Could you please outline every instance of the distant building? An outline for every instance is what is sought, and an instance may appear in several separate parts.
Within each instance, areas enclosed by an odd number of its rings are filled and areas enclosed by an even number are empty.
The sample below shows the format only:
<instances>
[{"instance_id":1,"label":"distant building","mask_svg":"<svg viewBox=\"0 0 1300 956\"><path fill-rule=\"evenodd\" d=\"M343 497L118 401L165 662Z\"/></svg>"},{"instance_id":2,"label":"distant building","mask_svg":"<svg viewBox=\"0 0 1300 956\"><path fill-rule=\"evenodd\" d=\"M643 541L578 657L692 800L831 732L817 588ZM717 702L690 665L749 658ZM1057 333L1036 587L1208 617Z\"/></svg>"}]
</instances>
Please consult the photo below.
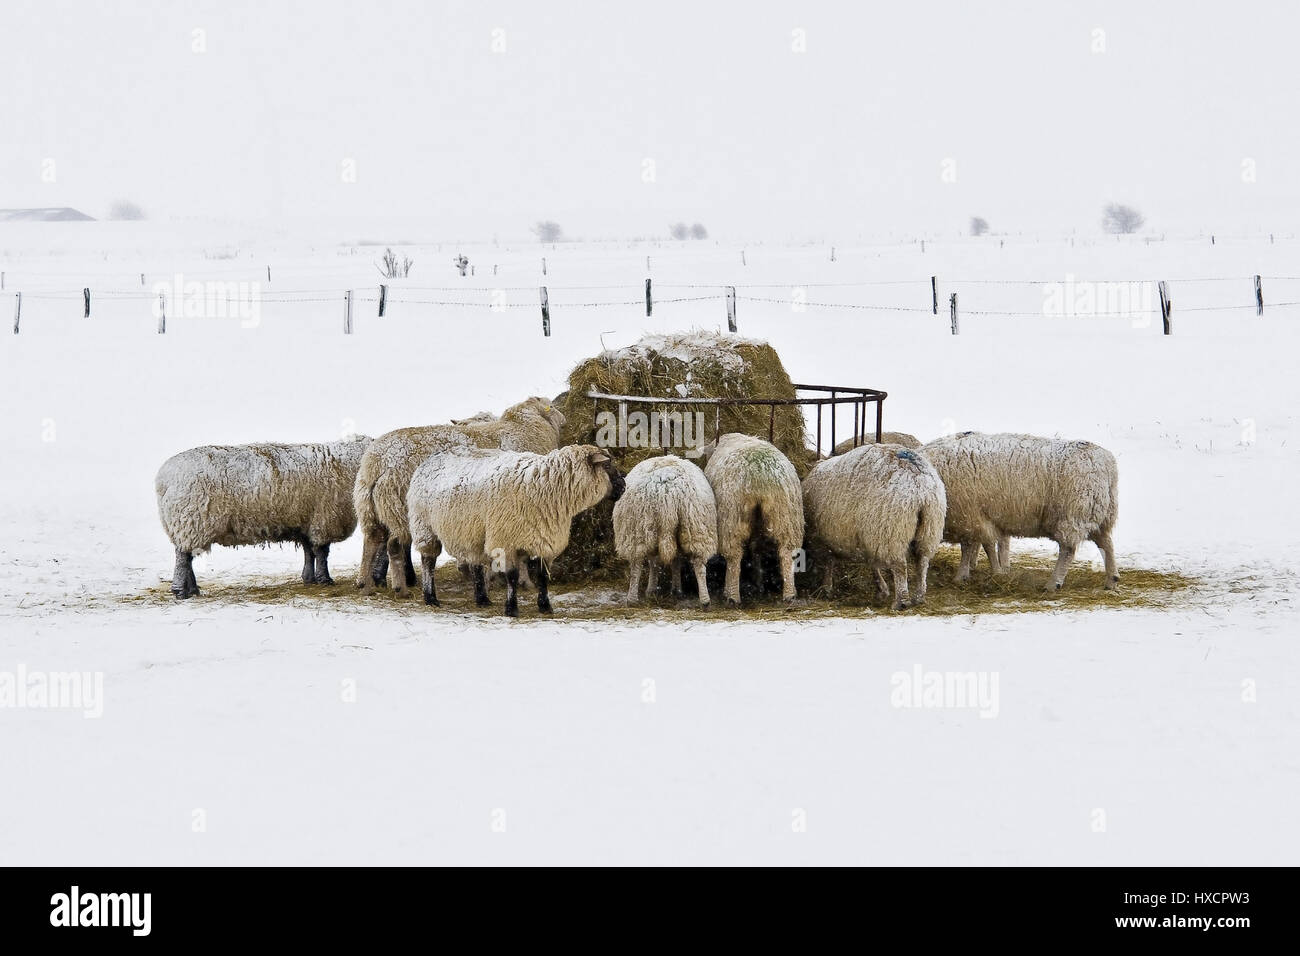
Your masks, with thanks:
<instances>
[{"instance_id":1,"label":"distant building","mask_svg":"<svg viewBox=\"0 0 1300 956\"><path fill-rule=\"evenodd\" d=\"M0 209L0 222L51 222L74 221L94 221L94 218L70 207L49 207L51 208Z\"/></svg>"}]
</instances>

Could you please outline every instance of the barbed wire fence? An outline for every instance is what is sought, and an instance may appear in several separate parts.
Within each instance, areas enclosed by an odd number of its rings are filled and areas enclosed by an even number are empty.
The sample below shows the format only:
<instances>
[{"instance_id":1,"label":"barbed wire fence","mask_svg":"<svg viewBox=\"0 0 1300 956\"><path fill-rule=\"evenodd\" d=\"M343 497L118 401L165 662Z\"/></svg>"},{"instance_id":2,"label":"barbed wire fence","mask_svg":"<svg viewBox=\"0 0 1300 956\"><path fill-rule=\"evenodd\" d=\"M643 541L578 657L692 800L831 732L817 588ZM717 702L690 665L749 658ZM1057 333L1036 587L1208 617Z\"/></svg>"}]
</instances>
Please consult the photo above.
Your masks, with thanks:
<instances>
[{"instance_id":1,"label":"barbed wire fence","mask_svg":"<svg viewBox=\"0 0 1300 956\"><path fill-rule=\"evenodd\" d=\"M631 292L629 284L571 285L432 286L391 281L378 283L373 294L358 294L358 289L280 288L270 285L271 268L266 268L267 279L181 281L184 274L147 286L147 273L139 273L141 288L124 288L14 291L14 334L20 333L23 301L80 303L82 318L92 318L94 299L148 302L162 334L169 302L175 317L236 318L249 304L333 303L344 307L344 333L352 334L354 304L375 305L377 318L386 318L392 305L496 311L534 309L540 312L544 337L551 334L551 312L569 309L644 309L648 318L656 307L723 300L729 332L738 332L737 303L787 307L798 313L813 311L940 316L942 300L953 336L960 333L960 317L991 318L1112 318L1144 321L1159 315L1166 335L1173 334L1173 300L1168 288L1206 283L1241 283L1245 290L1239 303L1180 305L1179 312L1200 313L1254 310L1259 317L1265 315L1265 284L1300 282L1300 276L1276 275L1186 277L1164 280L1138 278L1087 280L1072 277L1045 279L1010 278L944 279L937 275L904 279L878 279L847 282L805 282L726 284L644 282L644 295L618 298L589 296L585 293ZM958 295L964 288L1041 288L1044 298L1038 309L959 308ZM922 290L911 303L833 301L818 291L887 288L899 290L912 286ZM1300 298L1267 302L1269 311L1300 308ZM584 293L575 300L551 299L551 294ZM25 277L69 278L51 273L21 273ZM0 290L12 284L7 273L0 271ZM1088 294L1086 305L1070 299L1078 291ZM785 297L771 294L779 289L789 290ZM1109 307L1097 307L1098 297ZM979 295L981 305L990 297Z\"/></svg>"}]
</instances>

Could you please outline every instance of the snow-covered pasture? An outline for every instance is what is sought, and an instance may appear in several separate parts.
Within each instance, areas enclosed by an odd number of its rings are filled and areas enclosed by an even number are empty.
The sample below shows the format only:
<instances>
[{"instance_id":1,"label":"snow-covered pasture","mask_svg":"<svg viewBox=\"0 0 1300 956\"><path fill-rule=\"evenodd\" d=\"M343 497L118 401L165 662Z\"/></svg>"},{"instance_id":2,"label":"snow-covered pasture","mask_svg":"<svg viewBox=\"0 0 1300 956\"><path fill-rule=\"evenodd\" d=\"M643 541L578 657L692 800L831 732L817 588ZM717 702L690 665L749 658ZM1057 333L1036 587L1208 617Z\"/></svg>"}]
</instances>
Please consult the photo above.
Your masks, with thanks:
<instances>
[{"instance_id":1,"label":"snow-covered pasture","mask_svg":"<svg viewBox=\"0 0 1300 956\"><path fill-rule=\"evenodd\" d=\"M374 298L381 248L170 232L150 223L6 227L0 236L6 295L24 291L22 334L0 336L0 449L0 678L18 668L104 672L103 714L0 708L7 765L0 858L13 863L468 862L1276 863L1294 861L1300 838L1291 809L1297 772L1296 579L1290 558L1297 531L1300 308L1251 309L1251 275L1292 276L1300 244L1291 239L1060 242L1018 239L865 245L748 246L702 243L413 247L411 278L392 284L387 318L357 300L353 336L344 336L341 288ZM170 579L171 548L157 520L152 476L167 456L195 444L322 440L450 419L561 391L575 361L653 330L726 327L723 300L665 302L712 292L737 285L740 333L773 343L794 380L886 388L885 426L929 439L950 430L1018 431L1092 440L1116 453L1120 469L1118 569L1179 569L1211 583L1176 607L979 616L703 621L637 610L593 622L525 616L513 623L449 608L393 611L386 593L335 614L298 582L299 556L292 548L217 550L195 562L202 581L283 583L283 604L133 601ZM1152 319L975 315L1043 311L1044 288L960 280L1064 280L1168 279L1175 302L1173 337ZM158 336L150 299L108 295L173 278L259 281L271 265L258 321L173 317ZM901 707L915 670L998 676L996 718L957 705ZM1265 302L1300 300L1300 281L1265 278ZM330 553L340 583L360 557L356 536ZM642 301L648 254L657 306L576 307L573 303ZM793 306L804 300L921 308L907 312ZM549 287L553 335L543 339L536 286ZM961 335L948 333L947 294L959 292ZM494 301L504 308L421 305L413 299ZM463 249L477 274L461 280L450 260ZM939 275L940 316L929 315L929 275ZM1052 553L1049 545L1014 541L1013 553ZM92 319L81 318L81 287L93 288ZM816 283L895 282L854 288Z\"/></svg>"}]
</instances>

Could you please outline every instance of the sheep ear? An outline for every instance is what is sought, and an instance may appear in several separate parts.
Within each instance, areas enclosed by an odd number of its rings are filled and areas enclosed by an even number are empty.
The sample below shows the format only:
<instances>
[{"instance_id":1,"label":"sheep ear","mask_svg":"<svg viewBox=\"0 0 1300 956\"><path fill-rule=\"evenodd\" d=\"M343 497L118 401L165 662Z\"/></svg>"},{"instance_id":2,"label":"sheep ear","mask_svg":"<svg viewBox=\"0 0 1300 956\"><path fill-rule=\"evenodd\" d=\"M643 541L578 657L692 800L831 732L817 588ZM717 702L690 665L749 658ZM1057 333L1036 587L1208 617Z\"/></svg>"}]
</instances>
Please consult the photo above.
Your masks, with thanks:
<instances>
[{"instance_id":1,"label":"sheep ear","mask_svg":"<svg viewBox=\"0 0 1300 956\"><path fill-rule=\"evenodd\" d=\"M609 454L599 450L590 454L589 461L593 466L602 465L611 461Z\"/></svg>"}]
</instances>

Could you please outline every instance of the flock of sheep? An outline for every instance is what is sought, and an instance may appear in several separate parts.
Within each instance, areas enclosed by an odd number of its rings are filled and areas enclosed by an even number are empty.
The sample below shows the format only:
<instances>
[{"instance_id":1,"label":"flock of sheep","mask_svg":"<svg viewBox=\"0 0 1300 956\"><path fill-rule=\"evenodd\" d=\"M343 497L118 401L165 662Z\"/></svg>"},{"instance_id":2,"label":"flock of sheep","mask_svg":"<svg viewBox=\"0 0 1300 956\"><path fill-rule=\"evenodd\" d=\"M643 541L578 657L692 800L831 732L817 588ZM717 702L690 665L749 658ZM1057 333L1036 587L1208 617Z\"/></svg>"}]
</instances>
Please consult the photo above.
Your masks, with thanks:
<instances>
[{"instance_id":1,"label":"flock of sheep","mask_svg":"<svg viewBox=\"0 0 1300 956\"><path fill-rule=\"evenodd\" d=\"M717 554L726 561L725 599L739 604L741 557L764 540L777 545L784 601L795 598L794 561L800 550L830 578L834 559L862 561L874 570L882 596L897 610L924 601L929 563L942 540L961 544L958 580L968 579L982 547L996 573L1010 569L1010 537L1051 538L1060 551L1048 589L1060 589L1078 545L1091 539L1104 555L1107 589L1118 583L1111 534L1117 518L1117 465L1111 453L1092 443L1022 435L963 432L922 445L909 435L888 432L880 444L841 443L833 456L815 464L801 483L792 462L770 442L741 434L723 434L704 450L705 467L670 454L644 460L623 477L605 450L594 445L559 446L564 417L549 399L532 397L501 413L324 444L205 446L182 452L163 463L156 480L159 514L177 555L172 590L178 599L199 595L192 556L211 547L290 541L302 545L304 583L333 584L327 565L330 546L362 528L363 554L356 585L367 592L386 581L396 595L405 595L417 581L411 550L419 551L423 600L438 606L433 567L444 549L473 580L476 604L487 606L489 572L505 575L507 615L518 616L518 589L535 577L539 611L549 613L548 566L568 545L572 518L607 499L612 499L615 551L629 566L628 603L640 600L643 570L656 583L660 564L672 568L673 594L680 594L682 567L691 566L702 606L710 604L704 564ZM909 589L909 559L915 568L915 585Z\"/></svg>"}]
</instances>

